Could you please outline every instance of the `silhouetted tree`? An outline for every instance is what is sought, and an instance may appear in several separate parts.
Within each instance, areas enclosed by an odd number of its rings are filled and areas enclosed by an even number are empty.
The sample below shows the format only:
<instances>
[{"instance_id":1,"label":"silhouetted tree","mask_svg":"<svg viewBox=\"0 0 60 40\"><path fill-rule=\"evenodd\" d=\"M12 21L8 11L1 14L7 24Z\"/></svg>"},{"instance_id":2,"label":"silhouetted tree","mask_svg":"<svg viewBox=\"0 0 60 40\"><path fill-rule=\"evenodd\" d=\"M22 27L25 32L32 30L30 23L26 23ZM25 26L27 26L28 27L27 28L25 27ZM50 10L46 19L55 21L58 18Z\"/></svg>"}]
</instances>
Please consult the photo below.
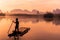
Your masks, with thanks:
<instances>
[{"instance_id":1,"label":"silhouetted tree","mask_svg":"<svg viewBox=\"0 0 60 40\"><path fill-rule=\"evenodd\" d=\"M54 17L54 14L50 12L46 12L48 13L44 14L44 19L47 21L52 21Z\"/></svg>"}]
</instances>

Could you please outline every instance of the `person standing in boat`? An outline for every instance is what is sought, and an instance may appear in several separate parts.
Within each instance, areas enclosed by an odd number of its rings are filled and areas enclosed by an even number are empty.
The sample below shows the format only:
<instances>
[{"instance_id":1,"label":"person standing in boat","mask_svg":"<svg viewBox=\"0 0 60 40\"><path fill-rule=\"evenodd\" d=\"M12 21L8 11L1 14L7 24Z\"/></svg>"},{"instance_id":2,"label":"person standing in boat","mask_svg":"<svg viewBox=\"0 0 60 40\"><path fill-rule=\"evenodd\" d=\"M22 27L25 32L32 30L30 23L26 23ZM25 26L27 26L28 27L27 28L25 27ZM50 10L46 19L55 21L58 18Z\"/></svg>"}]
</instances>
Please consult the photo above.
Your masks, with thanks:
<instances>
[{"instance_id":1,"label":"person standing in boat","mask_svg":"<svg viewBox=\"0 0 60 40\"><path fill-rule=\"evenodd\" d=\"M18 18L16 18L16 22L12 21L16 24L15 28L15 31L19 31L19 23Z\"/></svg>"}]
</instances>

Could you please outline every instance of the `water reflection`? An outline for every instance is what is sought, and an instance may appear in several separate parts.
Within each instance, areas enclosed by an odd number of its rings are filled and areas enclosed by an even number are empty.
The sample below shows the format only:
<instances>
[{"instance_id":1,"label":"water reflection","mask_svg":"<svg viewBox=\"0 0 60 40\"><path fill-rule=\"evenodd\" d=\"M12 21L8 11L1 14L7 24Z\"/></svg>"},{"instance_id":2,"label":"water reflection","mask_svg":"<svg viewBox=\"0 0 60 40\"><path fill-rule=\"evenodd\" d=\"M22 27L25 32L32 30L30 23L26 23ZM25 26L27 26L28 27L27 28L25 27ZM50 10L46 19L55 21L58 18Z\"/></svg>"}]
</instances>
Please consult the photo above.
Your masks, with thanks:
<instances>
[{"instance_id":1,"label":"water reflection","mask_svg":"<svg viewBox=\"0 0 60 40\"><path fill-rule=\"evenodd\" d=\"M30 17L32 18L25 17L21 17L17 16L17 18L19 18L20 23L21 22L25 22L25 23L29 22L36 23L44 21L48 22L52 22L53 24L58 25L60 24L60 18L52 17L54 18L43 18L45 17L36 18ZM11 19L12 20L16 20L12 18L16 18L15 16L10 16L12 17L7 17Z\"/></svg>"},{"instance_id":2,"label":"water reflection","mask_svg":"<svg viewBox=\"0 0 60 40\"><path fill-rule=\"evenodd\" d=\"M56 24L60 24L59 22L60 22L59 20L60 20L59 18L56 18L52 21L47 22L47 21L42 18L32 18L34 17L30 18L26 17L21 17L17 16L18 19L19 17L20 25L19 23L20 27L30 27L31 29L29 32L22 37L20 37L20 40L59 40L60 38L60 25L59 26L53 25ZM8 38L8 37L7 33L10 26L12 22L13 19L14 21L16 17L14 16L9 16L7 17L1 17L0 22L0 40L13 40L13 38ZM13 24L11 29L10 32L11 34L12 30L14 30L15 24Z\"/></svg>"},{"instance_id":3,"label":"water reflection","mask_svg":"<svg viewBox=\"0 0 60 40\"><path fill-rule=\"evenodd\" d=\"M40 21L44 21L43 20L42 18L37 18L33 17L35 18L31 17L32 18L25 17L15 16L17 17L13 16L12 16L7 17L11 19L12 20L16 20L12 18L19 18L19 21L22 22L27 22L32 21L30 22L36 23Z\"/></svg>"},{"instance_id":4,"label":"water reflection","mask_svg":"<svg viewBox=\"0 0 60 40\"><path fill-rule=\"evenodd\" d=\"M60 18L55 18L52 22L54 23L52 24L59 25L60 25Z\"/></svg>"},{"instance_id":5,"label":"water reflection","mask_svg":"<svg viewBox=\"0 0 60 40\"><path fill-rule=\"evenodd\" d=\"M33 18L32 16L31 18L20 16L8 16L6 17L0 16L0 20L5 19L7 19L13 21L11 20L15 20L15 18L19 18L20 23L21 22L25 22L25 23L29 22L36 23L44 21L48 22L52 22L53 24L58 25L60 24L60 18L54 17L55 18L50 18L38 17L39 18L35 17Z\"/></svg>"}]
</instances>

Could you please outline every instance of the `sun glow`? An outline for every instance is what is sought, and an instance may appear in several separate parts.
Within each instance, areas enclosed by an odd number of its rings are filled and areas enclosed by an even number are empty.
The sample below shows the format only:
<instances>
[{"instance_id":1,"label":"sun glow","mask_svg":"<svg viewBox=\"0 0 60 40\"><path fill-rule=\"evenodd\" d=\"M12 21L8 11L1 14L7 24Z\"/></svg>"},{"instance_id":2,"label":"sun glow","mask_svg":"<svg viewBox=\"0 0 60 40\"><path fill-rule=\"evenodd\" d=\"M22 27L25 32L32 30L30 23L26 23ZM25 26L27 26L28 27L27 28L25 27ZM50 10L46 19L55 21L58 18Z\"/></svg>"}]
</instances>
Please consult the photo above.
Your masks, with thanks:
<instances>
[{"instance_id":1,"label":"sun glow","mask_svg":"<svg viewBox=\"0 0 60 40\"><path fill-rule=\"evenodd\" d=\"M9 11L13 9L29 9L27 10L37 9L41 11L50 11L57 8L60 8L60 0L0 0L0 9L3 11Z\"/></svg>"}]
</instances>

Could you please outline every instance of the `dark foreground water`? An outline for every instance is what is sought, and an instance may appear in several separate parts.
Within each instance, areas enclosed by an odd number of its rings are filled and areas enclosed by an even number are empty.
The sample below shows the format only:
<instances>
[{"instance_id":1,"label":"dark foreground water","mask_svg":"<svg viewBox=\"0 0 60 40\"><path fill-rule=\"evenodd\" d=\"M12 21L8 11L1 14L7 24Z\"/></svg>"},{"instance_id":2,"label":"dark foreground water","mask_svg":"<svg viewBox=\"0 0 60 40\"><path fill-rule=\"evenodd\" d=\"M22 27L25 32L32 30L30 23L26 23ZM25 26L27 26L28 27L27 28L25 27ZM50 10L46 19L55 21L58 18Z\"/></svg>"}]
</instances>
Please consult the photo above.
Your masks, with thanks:
<instances>
[{"instance_id":1,"label":"dark foreground water","mask_svg":"<svg viewBox=\"0 0 60 40\"><path fill-rule=\"evenodd\" d=\"M53 21L49 22L48 22L44 20L42 19L44 18L36 18L38 17L34 18L36 17L32 18L34 17L29 18L27 17L13 16L7 16L3 17L0 17L0 40L13 40L13 37L11 38L8 37L8 33L7 33L10 26L12 22L12 20L16 21L15 20L16 17L20 19L19 20L20 24L19 23L20 26L18 27L30 27L31 28L29 32L23 36L19 38L21 39L19 40L60 40L60 20L58 19L54 19ZM13 24L9 33L10 33L14 30L15 24L13 22Z\"/></svg>"}]
</instances>

